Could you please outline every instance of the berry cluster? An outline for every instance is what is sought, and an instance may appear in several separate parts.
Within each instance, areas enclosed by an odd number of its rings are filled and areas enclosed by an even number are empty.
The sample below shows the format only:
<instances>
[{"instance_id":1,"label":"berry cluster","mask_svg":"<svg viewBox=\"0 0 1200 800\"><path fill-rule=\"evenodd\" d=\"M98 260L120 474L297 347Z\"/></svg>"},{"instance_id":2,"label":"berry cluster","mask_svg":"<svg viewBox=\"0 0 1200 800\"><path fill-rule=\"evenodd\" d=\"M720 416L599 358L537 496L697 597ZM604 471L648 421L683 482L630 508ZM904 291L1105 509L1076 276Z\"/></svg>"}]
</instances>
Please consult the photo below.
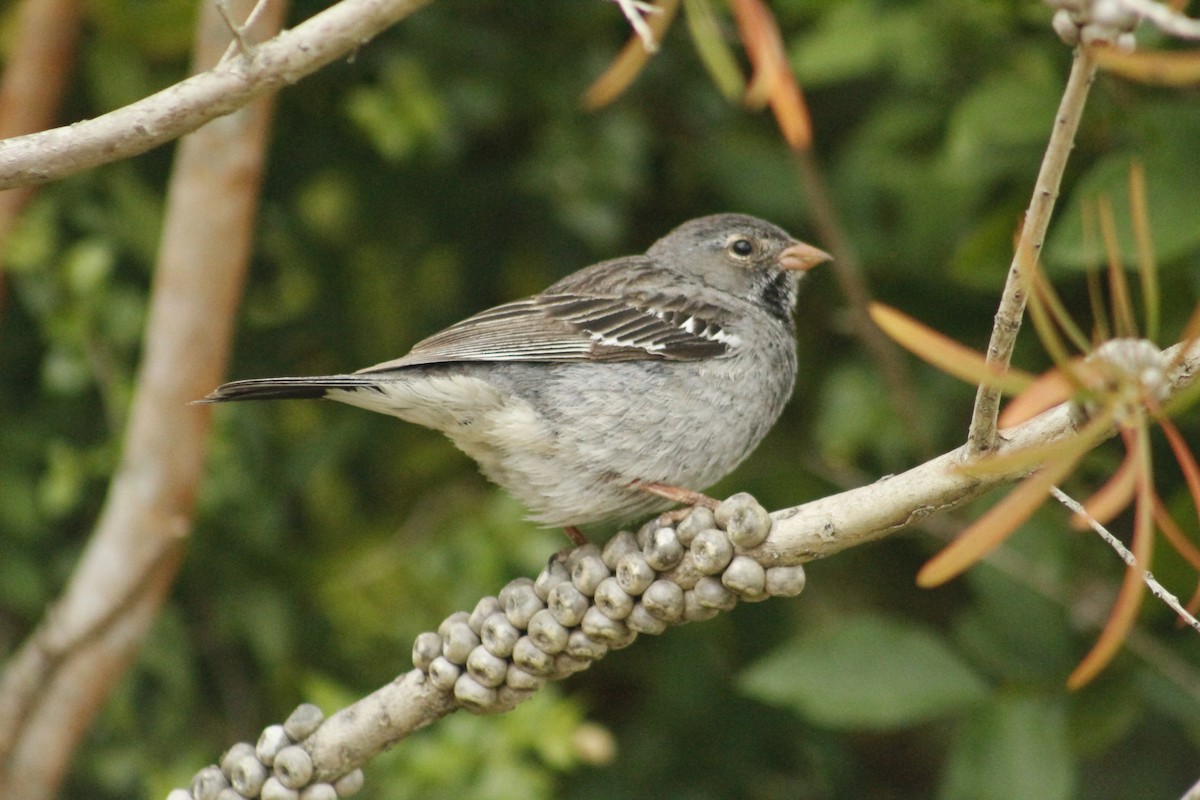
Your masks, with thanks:
<instances>
[{"instance_id":1,"label":"berry cluster","mask_svg":"<svg viewBox=\"0 0 1200 800\"><path fill-rule=\"evenodd\" d=\"M719 504L714 511L698 506L675 527L651 520L635 534L624 530L613 537L602 550L590 544L552 558L536 580L517 578L495 595L481 599L473 611L452 613L434 632L420 634L413 645L413 664L438 688L453 694L460 705L479 714L508 710L549 681L583 670L609 651L629 646L639 634L659 635L672 625L708 619L742 601L755 602L771 596L797 596L804 587L804 570L798 565L764 567L744 552L761 544L771 531L771 517L751 496L740 493Z\"/></svg>"},{"instance_id":2,"label":"berry cluster","mask_svg":"<svg viewBox=\"0 0 1200 800\"><path fill-rule=\"evenodd\" d=\"M1052 21L1053 28L1063 42L1071 46L1079 44L1092 45L1106 42L1123 50L1132 51L1136 44L1133 32L1140 20L1138 15L1119 0L1047 0L1048 4L1057 8Z\"/></svg>"},{"instance_id":3,"label":"berry cluster","mask_svg":"<svg viewBox=\"0 0 1200 800\"><path fill-rule=\"evenodd\" d=\"M177 789L168 794L167 800L244 800L249 797L264 800L336 800L356 794L363 787L363 772L356 769L332 783L312 782L313 762L307 751L298 744L312 734L324 720L322 712L313 704L302 704L296 708L282 725L271 725L264 730L255 746L244 742L233 745L221 758L220 765L208 766L196 774L188 790Z\"/></svg>"}]
</instances>

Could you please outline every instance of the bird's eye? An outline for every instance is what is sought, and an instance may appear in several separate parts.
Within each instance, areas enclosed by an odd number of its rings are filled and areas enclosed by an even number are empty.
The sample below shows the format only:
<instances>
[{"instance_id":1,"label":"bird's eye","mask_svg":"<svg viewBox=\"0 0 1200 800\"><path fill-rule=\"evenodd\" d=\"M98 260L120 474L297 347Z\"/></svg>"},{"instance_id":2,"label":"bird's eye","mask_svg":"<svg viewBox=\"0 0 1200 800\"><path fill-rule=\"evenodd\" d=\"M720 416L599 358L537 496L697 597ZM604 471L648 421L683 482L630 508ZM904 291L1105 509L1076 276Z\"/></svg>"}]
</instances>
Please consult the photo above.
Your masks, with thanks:
<instances>
[{"instance_id":1,"label":"bird's eye","mask_svg":"<svg viewBox=\"0 0 1200 800\"><path fill-rule=\"evenodd\" d=\"M745 259L752 255L755 249L753 243L748 239L739 237L731 241L727 247L728 251L734 256L740 259Z\"/></svg>"}]
</instances>

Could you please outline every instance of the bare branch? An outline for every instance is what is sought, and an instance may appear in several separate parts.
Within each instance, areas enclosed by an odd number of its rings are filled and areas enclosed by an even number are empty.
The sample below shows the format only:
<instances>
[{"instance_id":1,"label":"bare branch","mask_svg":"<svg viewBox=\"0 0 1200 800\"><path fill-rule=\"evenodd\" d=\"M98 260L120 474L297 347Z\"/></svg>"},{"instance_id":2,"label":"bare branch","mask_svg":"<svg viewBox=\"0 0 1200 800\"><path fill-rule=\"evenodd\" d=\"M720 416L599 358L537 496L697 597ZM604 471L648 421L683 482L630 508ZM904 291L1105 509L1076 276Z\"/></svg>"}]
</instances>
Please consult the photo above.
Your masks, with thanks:
<instances>
[{"instance_id":1,"label":"bare branch","mask_svg":"<svg viewBox=\"0 0 1200 800\"><path fill-rule=\"evenodd\" d=\"M106 163L132 157L196 129L208 121L233 112L263 94L295 82L327 64L356 50L388 27L425 5L430 0L343 0L296 27L254 47L252 51L227 60L216 67L100 117L37 133L0 141L0 190L48 182Z\"/></svg>"},{"instance_id":2,"label":"bare branch","mask_svg":"<svg viewBox=\"0 0 1200 800\"><path fill-rule=\"evenodd\" d=\"M1027 273L1034 268L1039 257L1058 194L1063 174L1096 70L1095 62L1083 47L1076 51L1067 85L1058 110L1048 146L1038 175L995 320L987 351L987 362L1002 370L1008 366L1020 327L1026 302L1025 289ZM982 384L978 390L968 438L971 453L978 454L991 450L995 446L1000 391Z\"/></svg>"}]
</instances>

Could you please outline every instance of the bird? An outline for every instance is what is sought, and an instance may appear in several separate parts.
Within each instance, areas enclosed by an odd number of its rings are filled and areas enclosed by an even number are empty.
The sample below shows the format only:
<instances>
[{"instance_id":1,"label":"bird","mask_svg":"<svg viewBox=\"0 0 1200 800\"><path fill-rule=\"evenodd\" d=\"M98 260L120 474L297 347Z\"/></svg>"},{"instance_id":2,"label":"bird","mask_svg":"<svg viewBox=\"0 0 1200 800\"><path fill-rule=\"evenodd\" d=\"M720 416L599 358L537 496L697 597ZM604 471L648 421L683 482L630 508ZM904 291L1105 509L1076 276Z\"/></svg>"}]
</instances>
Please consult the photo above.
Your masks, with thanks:
<instances>
[{"instance_id":1,"label":"bird","mask_svg":"<svg viewBox=\"0 0 1200 800\"><path fill-rule=\"evenodd\" d=\"M521 501L533 523L562 528L578 543L578 526L604 522L623 522L706 497L699 493L731 472L754 450L778 418L791 395L797 372L794 313L800 278L831 255L797 240L776 225L745 214L725 213L688 220L653 243L644 253L603 261L566 276L540 293L477 313L417 343L405 356L347 374L250 379L228 382L197 402L324 398L393 416L440 431L476 462L485 476Z\"/></svg>"}]
</instances>

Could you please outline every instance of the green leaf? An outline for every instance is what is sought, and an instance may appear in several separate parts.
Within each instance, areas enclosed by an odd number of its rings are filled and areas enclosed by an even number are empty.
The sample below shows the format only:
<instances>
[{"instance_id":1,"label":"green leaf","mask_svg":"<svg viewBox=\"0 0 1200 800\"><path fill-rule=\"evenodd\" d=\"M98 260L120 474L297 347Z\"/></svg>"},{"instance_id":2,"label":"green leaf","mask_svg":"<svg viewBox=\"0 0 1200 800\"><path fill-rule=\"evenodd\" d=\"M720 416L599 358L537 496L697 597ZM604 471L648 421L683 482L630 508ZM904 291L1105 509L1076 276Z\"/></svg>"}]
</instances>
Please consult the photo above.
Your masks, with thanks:
<instances>
[{"instance_id":1,"label":"green leaf","mask_svg":"<svg viewBox=\"0 0 1200 800\"><path fill-rule=\"evenodd\" d=\"M744 89L744 80L730 46L723 36L709 0L685 0L685 9L689 32L701 60L718 90L728 100L736 102Z\"/></svg>"},{"instance_id":2,"label":"green leaf","mask_svg":"<svg viewBox=\"0 0 1200 800\"><path fill-rule=\"evenodd\" d=\"M908 457L908 443L902 421L897 418L887 395L879 390L879 377L872 365L847 362L831 370L820 392L812 428L823 458L833 463L852 464L867 458L878 459L890 468L903 469Z\"/></svg>"},{"instance_id":3,"label":"green leaf","mask_svg":"<svg viewBox=\"0 0 1200 800\"><path fill-rule=\"evenodd\" d=\"M816 723L834 728L883 730L918 724L980 703L989 693L985 681L931 630L896 619L865 615L850 620L836 628L786 645L748 669L739 681L742 690L761 701L790 708Z\"/></svg>"},{"instance_id":4,"label":"green leaf","mask_svg":"<svg viewBox=\"0 0 1200 800\"><path fill-rule=\"evenodd\" d=\"M424 66L410 59L397 58L387 61L378 85L356 88L347 95L346 114L367 137L380 155L392 163L399 163L413 156L422 148L444 146L450 141L446 134L447 112L435 85Z\"/></svg>"},{"instance_id":5,"label":"green leaf","mask_svg":"<svg viewBox=\"0 0 1200 800\"><path fill-rule=\"evenodd\" d=\"M1200 227L1196 223L1196 186L1200 184L1200 162L1191 157L1182 157L1171 150L1149 150L1140 155L1128 152L1111 155L1096 162L1079 181L1053 226L1046 247L1047 259L1053 265L1072 268L1097 267L1106 263L1106 257L1099 240L1096 204L1102 197L1112 204L1119 240L1122 260L1127 269L1136 269L1136 245L1132 227L1129 197L1129 169L1134 158L1141 158L1145 167L1148 217L1153 248L1160 266L1179 260L1200 248ZM1084 214L1089 216L1090 231L1085 239Z\"/></svg>"},{"instance_id":6,"label":"green leaf","mask_svg":"<svg viewBox=\"0 0 1200 800\"><path fill-rule=\"evenodd\" d=\"M949 124L945 154L942 164L947 180L982 188L990 180L1002 177L1023 167L1033 169L1053 124L1062 82L1048 58L1027 57L1013 67L991 76L976 87L957 105Z\"/></svg>"},{"instance_id":7,"label":"green leaf","mask_svg":"<svg viewBox=\"0 0 1200 800\"><path fill-rule=\"evenodd\" d=\"M870 3L860 2L845 2L833 7L828 14L823 15L813 31L792 47L789 56L803 84L808 88L859 78L878 69L886 62L890 37L879 19L881 12Z\"/></svg>"},{"instance_id":8,"label":"green leaf","mask_svg":"<svg viewBox=\"0 0 1200 800\"><path fill-rule=\"evenodd\" d=\"M1015 680L1032 683L1060 684L1078 660L1068 609L999 569L982 565L966 576L974 601L955 617L951 636L955 644L988 674L1011 681ZM1061 510L1047 508L1038 513L1009 538L1006 544L1015 558L1036 568L1036 575L1022 576L1040 582L1066 581L1071 540L1063 534Z\"/></svg>"},{"instance_id":9,"label":"green leaf","mask_svg":"<svg viewBox=\"0 0 1200 800\"><path fill-rule=\"evenodd\" d=\"M953 739L939 797L948 800L967 798L974 800L1006 800L1013 798L1037 798L1041 800L1064 800L1073 796L1075 780L1074 763L1068 744L1066 714L1061 698L1021 695L1001 698L976 711Z\"/></svg>"}]
</instances>

